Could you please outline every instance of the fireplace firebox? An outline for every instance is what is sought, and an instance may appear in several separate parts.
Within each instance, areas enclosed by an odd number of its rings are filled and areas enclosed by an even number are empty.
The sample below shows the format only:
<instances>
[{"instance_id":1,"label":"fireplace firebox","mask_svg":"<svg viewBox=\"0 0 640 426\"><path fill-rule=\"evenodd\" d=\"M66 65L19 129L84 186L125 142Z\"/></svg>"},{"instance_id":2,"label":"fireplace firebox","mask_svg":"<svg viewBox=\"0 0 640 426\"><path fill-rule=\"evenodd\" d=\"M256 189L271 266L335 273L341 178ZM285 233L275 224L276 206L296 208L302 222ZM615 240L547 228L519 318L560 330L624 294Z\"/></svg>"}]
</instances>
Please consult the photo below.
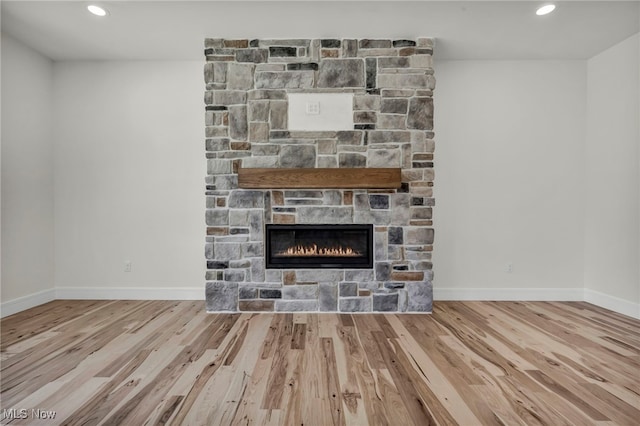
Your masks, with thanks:
<instances>
[{"instance_id":1,"label":"fireplace firebox","mask_svg":"<svg viewBox=\"0 0 640 426\"><path fill-rule=\"evenodd\" d=\"M373 268L373 224L327 225L289 225L267 224L265 229L266 241L266 268L361 268Z\"/></svg>"}]
</instances>

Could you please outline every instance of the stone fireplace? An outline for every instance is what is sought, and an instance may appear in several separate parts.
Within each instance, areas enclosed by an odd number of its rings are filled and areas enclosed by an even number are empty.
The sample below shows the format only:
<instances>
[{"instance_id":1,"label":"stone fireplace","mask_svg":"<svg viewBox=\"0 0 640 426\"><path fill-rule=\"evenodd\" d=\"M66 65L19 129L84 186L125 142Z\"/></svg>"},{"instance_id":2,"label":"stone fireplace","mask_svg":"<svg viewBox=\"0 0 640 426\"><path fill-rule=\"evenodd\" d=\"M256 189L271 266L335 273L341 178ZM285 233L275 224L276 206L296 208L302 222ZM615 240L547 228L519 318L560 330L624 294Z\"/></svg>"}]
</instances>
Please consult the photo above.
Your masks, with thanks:
<instances>
[{"instance_id":1,"label":"stone fireplace","mask_svg":"<svg viewBox=\"0 0 640 426\"><path fill-rule=\"evenodd\" d=\"M433 39L421 38L416 40L326 39L263 40L206 39L205 44L205 103L207 175L206 180L206 302L207 311L430 312L432 303L433 195L433 91L435 84L432 65ZM282 185L259 189L243 186L238 177L241 170L270 169L351 169L398 168L401 177L396 188L370 186L357 180L342 182L339 187L306 187ZM350 94L353 98L352 113L353 128L336 130L289 128L289 95L300 94ZM309 242L316 237L334 242Z\"/></svg>"}]
</instances>

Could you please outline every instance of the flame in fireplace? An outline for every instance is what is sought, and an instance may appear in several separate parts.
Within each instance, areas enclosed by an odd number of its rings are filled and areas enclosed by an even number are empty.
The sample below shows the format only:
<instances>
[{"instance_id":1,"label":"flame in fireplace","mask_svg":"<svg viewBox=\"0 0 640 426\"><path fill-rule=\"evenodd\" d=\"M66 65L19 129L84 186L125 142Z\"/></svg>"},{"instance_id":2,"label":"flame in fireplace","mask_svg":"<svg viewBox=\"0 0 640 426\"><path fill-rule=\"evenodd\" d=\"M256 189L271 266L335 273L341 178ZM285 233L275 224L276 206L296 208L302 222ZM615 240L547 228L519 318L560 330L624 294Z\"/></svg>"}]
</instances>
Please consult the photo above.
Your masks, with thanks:
<instances>
[{"instance_id":1,"label":"flame in fireplace","mask_svg":"<svg viewBox=\"0 0 640 426\"><path fill-rule=\"evenodd\" d=\"M314 256L335 257L354 257L361 256L361 253L349 247L318 247L316 243L309 246L305 246L299 245L288 248L278 253L279 256L308 257Z\"/></svg>"}]
</instances>

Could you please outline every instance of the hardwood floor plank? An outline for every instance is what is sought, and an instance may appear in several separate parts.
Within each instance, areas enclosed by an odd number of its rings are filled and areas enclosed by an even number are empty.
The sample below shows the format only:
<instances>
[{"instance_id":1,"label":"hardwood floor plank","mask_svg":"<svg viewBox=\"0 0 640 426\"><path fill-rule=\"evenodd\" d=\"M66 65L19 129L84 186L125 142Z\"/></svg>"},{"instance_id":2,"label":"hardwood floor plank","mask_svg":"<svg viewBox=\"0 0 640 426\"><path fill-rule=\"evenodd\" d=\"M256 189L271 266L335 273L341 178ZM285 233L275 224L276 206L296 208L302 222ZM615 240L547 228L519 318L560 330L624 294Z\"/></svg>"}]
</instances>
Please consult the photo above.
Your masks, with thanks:
<instances>
[{"instance_id":1,"label":"hardwood floor plank","mask_svg":"<svg viewBox=\"0 0 640 426\"><path fill-rule=\"evenodd\" d=\"M370 425L572 425L635 425L640 416L640 321L581 302L436 302L433 315L403 314L308 314L248 313L206 314L203 301L55 301L0 320L0 372L0 423L5 424L46 424L33 419L10 419L12 409L37 409L57 411L56 420L47 424L80 425Z\"/></svg>"}]
</instances>

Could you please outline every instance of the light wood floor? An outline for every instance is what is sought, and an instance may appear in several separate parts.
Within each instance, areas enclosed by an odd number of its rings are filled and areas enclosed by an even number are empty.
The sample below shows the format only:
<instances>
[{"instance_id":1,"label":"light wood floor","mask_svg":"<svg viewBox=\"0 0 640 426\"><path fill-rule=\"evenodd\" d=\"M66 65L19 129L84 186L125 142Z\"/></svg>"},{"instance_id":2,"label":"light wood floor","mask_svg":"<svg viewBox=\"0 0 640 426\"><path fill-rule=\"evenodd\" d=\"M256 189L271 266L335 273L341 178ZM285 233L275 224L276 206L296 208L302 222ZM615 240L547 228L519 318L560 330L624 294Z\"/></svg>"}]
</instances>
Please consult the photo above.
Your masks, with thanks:
<instances>
[{"instance_id":1,"label":"light wood floor","mask_svg":"<svg viewBox=\"0 0 640 426\"><path fill-rule=\"evenodd\" d=\"M640 322L584 303L510 302L436 302L433 315L265 314L205 314L203 302L133 301L56 301L4 319L1 323L2 377L1 394L2 424L129 425L262 425L452 425L640 425ZM53 420L37 420L31 409L56 412ZM27 419L13 419L23 412Z\"/></svg>"}]
</instances>

